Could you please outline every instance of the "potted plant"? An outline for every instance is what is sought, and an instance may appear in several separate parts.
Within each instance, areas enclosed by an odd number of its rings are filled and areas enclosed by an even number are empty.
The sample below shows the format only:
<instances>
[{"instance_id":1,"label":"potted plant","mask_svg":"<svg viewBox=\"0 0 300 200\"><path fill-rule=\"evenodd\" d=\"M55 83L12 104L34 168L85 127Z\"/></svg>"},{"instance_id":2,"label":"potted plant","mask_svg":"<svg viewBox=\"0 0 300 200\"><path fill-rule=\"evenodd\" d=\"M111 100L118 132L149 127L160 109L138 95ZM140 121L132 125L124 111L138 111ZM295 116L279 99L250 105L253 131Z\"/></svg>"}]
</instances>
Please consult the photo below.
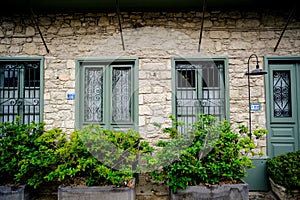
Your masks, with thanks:
<instances>
[{"instance_id":1,"label":"potted plant","mask_svg":"<svg viewBox=\"0 0 300 200\"><path fill-rule=\"evenodd\" d=\"M287 200L300 199L300 190L299 192L300 184L300 149L298 151L280 155L273 158L269 158L267 161L267 173L269 177L272 191L282 200Z\"/></svg>"},{"instance_id":2,"label":"potted plant","mask_svg":"<svg viewBox=\"0 0 300 200\"><path fill-rule=\"evenodd\" d=\"M54 154L60 156L61 160L56 169L49 173L46 177L49 181L53 181L61 183L58 190L58 200L83 198L88 199L106 199L135 200L135 169L140 154L151 149L146 142L140 141L140 137L138 133L132 130L125 132L118 132L104 129L97 125L89 125L80 130L73 132L70 136L69 140L62 146L55 151Z\"/></svg>"},{"instance_id":3,"label":"potted plant","mask_svg":"<svg viewBox=\"0 0 300 200\"><path fill-rule=\"evenodd\" d=\"M231 126L228 121L217 122L216 118L208 115L201 114L198 121L193 125L187 134L180 133L176 128L179 124L174 122L173 127L162 130L170 134L171 140L167 141L160 141L157 145L163 148L155 153L154 158L150 156L146 159L150 167L157 169L152 173L152 177L158 182L166 182L170 188L170 199L174 200L179 199L235 199L248 199L248 186L242 179L246 173L245 169L253 167L249 154L253 155L255 146L253 142L249 137L247 133L248 129L243 126L239 127L242 129L237 133L232 131Z\"/></svg>"},{"instance_id":4,"label":"potted plant","mask_svg":"<svg viewBox=\"0 0 300 200\"><path fill-rule=\"evenodd\" d=\"M0 124L0 199L29 199L33 198L32 188L28 186L28 179L18 175L22 169L22 164L26 158L31 152L36 151L38 147L35 142L38 137L43 134L44 130L44 124L40 123L22 124L18 116L14 122L6 122Z\"/></svg>"},{"instance_id":5,"label":"potted plant","mask_svg":"<svg viewBox=\"0 0 300 200\"><path fill-rule=\"evenodd\" d=\"M269 191L269 182L268 180L266 166L267 166L266 162L269 157L268 156L263 154L264 153L258 153L258 155L252 156L251 155L251 160L253 164L254 168L252 168L246 169L247 173L247 176L242 179L248 184L249 190L258 191ZM256 127L252 133L252 140L253 138L255 144L257 144L259 139L267 134L268 132L265 128L261 128L257 125Z\"/></svg>"}]
</instances>

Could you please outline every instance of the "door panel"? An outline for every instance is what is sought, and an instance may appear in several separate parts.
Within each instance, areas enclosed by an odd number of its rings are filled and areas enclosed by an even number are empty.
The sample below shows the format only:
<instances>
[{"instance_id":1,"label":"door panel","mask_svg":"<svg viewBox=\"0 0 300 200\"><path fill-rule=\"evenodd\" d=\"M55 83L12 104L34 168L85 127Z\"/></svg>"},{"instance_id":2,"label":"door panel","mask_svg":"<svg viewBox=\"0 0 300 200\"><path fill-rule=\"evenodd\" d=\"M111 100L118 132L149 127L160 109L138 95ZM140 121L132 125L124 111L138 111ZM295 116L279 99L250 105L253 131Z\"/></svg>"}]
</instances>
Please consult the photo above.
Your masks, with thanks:
<instances>
[{"instance_id":1,"label":"door panel","mask_svg":"<svg viewBox=\"0 0 300 200\"><path fill-rule=\"evenodd\" d=\"M297 99L299 95L296 87L299 76L297 67L297 63L284 63L280 62L280 64L270 64L268 68L269 72L268 84L269 86L268 90L269 94L269 102L267 99L267 106L269 106L268 113L268 131L269 129L268 138L268 153L270 157L272 157L289 152L299 150L299 112L298 99Z\"/></svg>"},{"instance_id":2,"label":"door panel","mask_svg":"<svg viewBox=\"0 0 300 200\"><path fill-rule=\"evenodd\" d=\"M295 136L295 128L290 125L285 126L281 124L279 126L281 127L275 127L275 126L274 124L271 128L271 131L272 135L270 136L274 137L274 141L276 138L289 137L294 138Z\"/></svg>"},{"instance_id":3,"label":"door panel","mask_svg":"<svg viewBox=\"0 0 300 200\"><path fill-rule=\"evenodd\" d=\"M276 156L290 152L296 151L295 150L295 145L292 143L272 143L271 146L272 149L271 149L273 153L273 156L272 157Z\"/></svg>"}]
</instances>

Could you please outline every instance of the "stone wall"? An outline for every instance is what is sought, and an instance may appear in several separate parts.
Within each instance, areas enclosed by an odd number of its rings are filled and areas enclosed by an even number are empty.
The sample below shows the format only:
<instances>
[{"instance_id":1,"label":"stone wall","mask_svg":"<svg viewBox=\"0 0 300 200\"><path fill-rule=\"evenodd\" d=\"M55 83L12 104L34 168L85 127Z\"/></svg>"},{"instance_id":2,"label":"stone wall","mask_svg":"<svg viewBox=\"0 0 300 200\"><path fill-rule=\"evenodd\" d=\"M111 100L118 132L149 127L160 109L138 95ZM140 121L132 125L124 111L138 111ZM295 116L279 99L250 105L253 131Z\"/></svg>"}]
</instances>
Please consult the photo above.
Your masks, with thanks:
<instances>
[{"instance_id":1,"label":"stone wall","mask_svg":"<svg viewBox=\"0 0 300 200\"><path fill-rule=\"evenodd\" d=\"M171 57L202 57L227 56L229 63L230 119L234 126L241 123L247 125L249 113L244 109L248 107L247 77L243 74L247 71L247 61L252 52L259 56L260 67L263 67L263 56L272 55L300 55L300 23L299 19L292 19L276 52L273 50L288 17L287 13L265 11L261 12L219 11L209 11L205 16L203 37L200 52L198 52L198 46L202 13L198 12L179 13L160 12L145 13L141 12L122 12L121 17L125 46L125 51L123 51L121 41L117 15L113 13L58 14L40 15L36 16L39 26L50 52L47 53L40 36L30 17L26 15L0 16L0 56L43 56L45 60L45 72L44 119L48 128L60 127L69 132L74 130L75 112L75 101L66 99L67 93L75 93L75 60L79 58L108 58L135 57L139 59L139 122L140 132L146 140L157 140L163 137L151 123L158 122L170 125L168 117L171 113ZM251 80L252 91L251 100L262 104L262 111L252 114L252 123L265 127L265 108L264 79L260 78ZM265 152L266 141L258 143ZM256 66L251 63L251 67Z\"/></svg>"}]
</instances>

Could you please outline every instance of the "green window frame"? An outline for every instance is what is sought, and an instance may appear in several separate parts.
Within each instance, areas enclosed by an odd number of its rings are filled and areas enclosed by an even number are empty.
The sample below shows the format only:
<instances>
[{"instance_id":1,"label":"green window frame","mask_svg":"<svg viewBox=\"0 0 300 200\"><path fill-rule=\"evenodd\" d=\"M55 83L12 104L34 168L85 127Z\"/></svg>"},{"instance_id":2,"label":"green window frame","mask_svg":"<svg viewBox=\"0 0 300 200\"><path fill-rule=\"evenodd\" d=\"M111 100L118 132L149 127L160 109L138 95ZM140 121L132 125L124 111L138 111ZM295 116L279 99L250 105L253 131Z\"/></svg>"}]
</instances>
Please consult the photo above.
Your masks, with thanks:
<instances>
[{"instance_id":1,"label":"green window frame","mask_svg":"<svg viewBox=\"0 0 300 200\"><path fill-rule=\"evenodd\" d=\"M172 102L172 112L176 119L185 123L185 126L181 127L180 131L185 132L188 130L188 126L197 120L197 116L201 113L215 116L220 120L225 119L229 119L229 91L228 68L228 57L214 57L212 58L172 58L172 89L173 93Z\"/></svg>"},{"instance_id":2,"label":"green window frame","mask_svg":"<svg viewBox=\"0 0 300 200\"><path fill-rule=\"evenodd\" d=\"M108 129L120 131L125 131L129 129L138 129L138 60L124 58L122 59L113 60L107 59L77 59L76 64L76 126L75 128L79 129L89 124L99 124L103 127Z\"/></svg>"},{"instance_id":3,"label":"green window frame","mask_svg":"<svg viewBox=\"0 0 300 200\"><path fill-rule=\"evenodd\" d=\"M14 121L17 116L20 117L21 123L28 124L33 121L37 123L43 121L44 90L44 61L43 57L31 57L27 58L17 57L5 57L0 59L0 122Z\"/></svg>"}]
</instances>

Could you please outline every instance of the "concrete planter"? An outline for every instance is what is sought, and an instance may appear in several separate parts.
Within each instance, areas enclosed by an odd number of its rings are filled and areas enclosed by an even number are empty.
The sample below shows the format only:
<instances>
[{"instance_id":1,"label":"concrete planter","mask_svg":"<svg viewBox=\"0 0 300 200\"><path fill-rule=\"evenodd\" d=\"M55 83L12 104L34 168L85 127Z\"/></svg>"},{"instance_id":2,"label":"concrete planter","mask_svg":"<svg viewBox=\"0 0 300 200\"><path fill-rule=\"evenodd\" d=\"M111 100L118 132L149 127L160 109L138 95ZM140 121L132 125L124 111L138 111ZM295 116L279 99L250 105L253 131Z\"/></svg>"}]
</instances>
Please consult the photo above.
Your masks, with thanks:
<instances>
[{"instance_id":1,"label":"concrete planter","mask_svg":"<svg viewBox=\"0 0 300 200\"><path fill-rule=\"evenodd\" d=\"M280 200L299 200L300 198L300 192L299 190L295 190L293 191L293 195L291 195L286 192L286 188L282 186L275 183L274 182L271 178L269 178L272 191L275 193Z\"/></svg>"},{"instance_id":2,"label":"concrete planter","mask_svg":"<svg viewBox=\"0 0 300 200\"><path fill-rule=\"evenodd\" d=\"M87 200L85 199L92 200L135 200L136 198L135 192L135 188L125 187L102 186L93 186L89 187L85 186L59 186L58 191L58 200Z\"/></svg>"},{"instance_id":3,"label":"concrete planter","mask_svg":"<svg viewBox=\"0 0 300 200\"><path fill-rule=\"evenodd\" d=\"M264 157L253 158L251 159L253 164L256 167L254 168L246 169L247 173L247 176L244 178L243 179L248 185L249 191L267 191L269 190L269 186L267 174L267 161L268 157L266 156L262 156Z\"/></svg>"},{"instance_id":4,"label":"concrete planter","mask_svg":"<svg viewBox=\"0 0 300 200\"><path fill-rule=\"evenodd\" d=\"M19 186L0 186L0 200L29 200L34 199L33 190L26 185L21 185Z\"/></svg>"},{"instance_id":5,"label":"concrete planter","mask_svg":"<svg viewBox=\"0 0 300 200\"><path fill-rule=\"evenodd\" d=\"M176 194L174 194L171 190L170 195L170 199L173 200L238 200L247 200L249 199L248 188L248 184L244 183L240 184L232 184L214 185L209 187L205 186L188 186L186 190L181 190L183 189L178 190Z\"/></svg>"}]
</instances>

